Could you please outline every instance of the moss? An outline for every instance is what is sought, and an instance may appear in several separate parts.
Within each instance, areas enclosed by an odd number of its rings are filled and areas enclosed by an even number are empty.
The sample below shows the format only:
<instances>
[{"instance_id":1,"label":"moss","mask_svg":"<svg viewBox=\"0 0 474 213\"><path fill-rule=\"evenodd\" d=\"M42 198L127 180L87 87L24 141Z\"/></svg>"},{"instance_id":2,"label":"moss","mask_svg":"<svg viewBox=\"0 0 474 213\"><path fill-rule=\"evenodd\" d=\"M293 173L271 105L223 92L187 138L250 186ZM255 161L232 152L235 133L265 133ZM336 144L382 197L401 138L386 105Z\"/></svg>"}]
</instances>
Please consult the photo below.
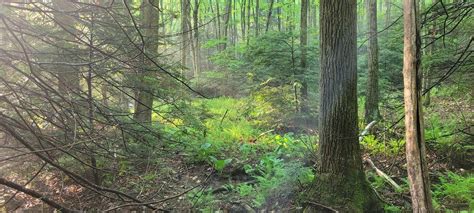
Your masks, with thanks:
<instances>
[{"instance_id":1,"label":"moss","mask_svg":"<svg viewBox=\"0 0 474 213\"><path fill-rule=\"evenodd\" d=\"M371 189L369 184L365 179L365 175L358 172L351 175L346 175L344 176L332 174L319 174L309 189L301 195L301 199L303 203L310 204L309 200L319 204L336 209L341 212L383 212L383 206L373 190ZM328 211L324 207L320 207L312 205L308 205L307 212L313 212Z\"/></svg>"}]
</instances>

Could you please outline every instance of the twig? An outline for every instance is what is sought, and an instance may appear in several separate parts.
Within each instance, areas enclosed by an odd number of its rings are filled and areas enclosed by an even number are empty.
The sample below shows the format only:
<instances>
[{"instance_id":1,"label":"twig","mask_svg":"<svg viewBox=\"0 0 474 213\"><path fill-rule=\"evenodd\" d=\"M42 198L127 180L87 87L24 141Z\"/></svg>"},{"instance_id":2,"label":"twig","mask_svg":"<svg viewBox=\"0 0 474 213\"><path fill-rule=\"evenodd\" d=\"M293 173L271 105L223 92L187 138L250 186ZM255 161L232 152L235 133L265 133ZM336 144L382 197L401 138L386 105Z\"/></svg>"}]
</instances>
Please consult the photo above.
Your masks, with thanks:
<instances>
[{"instance_id":1,"label":"twig","mask_svg":"<svg viewBox=\"0 0 474 213\"><path fill-rule=\"evenodd\" d=\"M395 191L401 191L402 188L391 178L385 173L376 167L372 160L368 157L366 159L365 157L365 162L367 162L376 172L376 174L383 178L391 185L397 190Z\"/></svg>"},{"instance_id":2,"label":"twig","mask_svg":"<svg viewBox=\"0 0 474 213\"><path fill-rule=\"evenodd\" d=\"M305 203L306 203L317 206L330 210L336 213L340 212L335 209L328 206L322 205L324 204L317 203L313 201L305 201Z\"/></svg>"},{"instance_id":3,"label":"twig","mask_svg":"<svg viewBox=\"0 0 474 213\"><path fill-rule=\"evenodd\" d=\"M389 183L398 191L402 190L401 189L401 187L391 178L385 173L376 167L372 160L371 161L370 157L366 157L365 160L376 172L376 174L383 178ZM368 124L360 135L359 140L359 142L362 142L364 136L368 134L369 130L377 123L377 121L373 121Z\"/></svg>"},{"instance_id":4,"label":"twig","mask_svg":"<svg viewBox=\"0 0 474 213\"><path fill-rule=\"evenodd\" d=\"M33 190L29 189L26 188L13 182L7 180L1 177L0 178L0 185L4 185L6 186L22 192L32 197L39 199L45 203L55 208L64 213L74 213L79 211L71 209L70 209L50 199L44 195L37 192Z\"/></svg>"},{"instance_id":5,"label":"twig","mask_svg":"<svg viewBox=\"0 0 474 213\"><path fill-rule=\"evenodd\" d=\"M226 109L226 110L223 116L220 121L219 128L222 128L222 125L223 121L225 118L229 110L230 109Z\"/></svg>"},{"instance_id":6,"label":"twig","mask_svg":"<svg viewBox=\"0 0 474 213\"><path fill-rule=\"evenodd\" d=\"M213 172L207 176L206 180L201 183L194 186L182 192L177 194L170 197L165 198L157 201L153 201L140 203L129 203L110 208L104 211L104 212L108 212L116 210L124 207L133 206L137 206L148 205L146 206L153 204L162 203L172 199L174 199L188 193L189 192L200 186L204 183L215 173ZM160 210L164 211L163 209L158 209L156 210Z\"/></svg>"}]
</instances>

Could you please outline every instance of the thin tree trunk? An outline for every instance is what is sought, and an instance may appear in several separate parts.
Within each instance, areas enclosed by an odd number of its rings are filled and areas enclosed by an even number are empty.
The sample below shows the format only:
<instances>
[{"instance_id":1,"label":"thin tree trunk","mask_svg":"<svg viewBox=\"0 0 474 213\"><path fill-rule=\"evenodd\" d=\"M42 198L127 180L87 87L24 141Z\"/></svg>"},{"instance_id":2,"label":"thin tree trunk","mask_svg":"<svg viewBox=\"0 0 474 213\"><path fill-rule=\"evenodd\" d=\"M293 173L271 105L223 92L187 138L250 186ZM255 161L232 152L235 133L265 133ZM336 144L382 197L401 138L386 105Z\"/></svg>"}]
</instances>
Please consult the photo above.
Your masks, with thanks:
<instances>
[{"instance_id":1,"label":"thin tree trunk","mask_svg":"<svg viewBox=\"0 0 474 213\"><path fill-rule=\"evenodd\" d=\"M243 0L241 4L241 28L242 36L242 40L245 40L246 38L246 4L250 3L245 0Z\"/></svg>"},{"instance_id":2,"label":"thin tree trunk","mask_svg":"<svg viewBox=\"0 0 474 213\"><path fill-rule=\"evenodd\" d=\"M309 110L308 105L308 93L307 84L306 80L305 75L307 68L307 48L308 40L307 36L308 20L308 10L309 0L301 0L301 10L300 25L300 29L301 63L301 84L302 84L300 89L301 97L301 111L306 114Z\"/></svg>"},{"instance_id":3,"label":"thin tree trunk","mask_svg":"<svg viewBox=\"0 0 474 213\"><path fill-rule=\"evenodd\" d=\"M250 22L251 18L250 20L251 12L251 6L252 0L248 0L247 9L247 27L248 35L246 39L247 45L249 44L250 38L250 28L251 24Z\"/></svg>"},{"instance_id":4,"label":"thin tree trunk","mask_svg":"<svg viewBox=\"0 0 474 213\"><path fill-rule=\"evenodd\" d=\"M153 63L145 59L147 57L142 57L142 68L139 74L140 84L139 82L138 89L137 100L134 117L136 120L146 125L151 125L152 120L153 96L153 91L152 86L154 86L147 83L147 78L153 78L153 73L151 70L154 68ZM157 54L158 44L158 31L159 15L158 10L154 6L158 0L150 0L148 1L144 1L142 6L143 12L143 29L145 42L142 49L143 53L148 55L152 58L154 58L153 56Z\"/></svg>"},{"instance_id":5,"label":"thin tree trunk","mask_svg":"<svg viewBox=\"0 0 474 213\"><path fill-rule=\"evenodd\" d=\"M189 53L189 49L190 39L189 32L191 27L190 26L190 22L189 18L190 12L190 0L181 0L181 32L182 30L181 38L182 42L181 51L181 62L184 67L188 64L187 59L187 57Z\"/></svg>"},{"instance_id":6,"label":"thin tree trunk","mask_svg":"<svg viewBox=\"0 0 474 213\"><path fill-rule=\"evenodd\" d=\"M255 34L257 38L259 35L260 28L259 23L260 6L260 4L259 6L260 0L255 0L256 2L255 13L254 17L255 21Z\"/></svg>"},{"instance_id":7,"label":"thin tree trunk","mask_svg":"<svg viewBox=\"0 0 474 213\"><path fill-rule=\"evenodd\" d=\"M199 76L201 63L200 58L200 51L199 30L199 0L194 0L193 19L193 24L194 40L192 48L193 48L193 69L194 71L193 76L194 78L198 78Z\"/></svg>"},{"instance_id":8,"label":"thin tree trunk","mask_svg":"<svg viewBox=\"0 0 474 213\"><path fill-rule=\"evenodd\" d=\"M89 51L89 60L87 80L87 86L88 108L89 133L89 134L93 136L94 130L94 111L93 87L92 88L93 80L93 67L91 63L94 61L94 50L90 47L94 47L94 23L95 19L93 10L91 13L90 31L89 46L90 46ZM92 171L94 179L94 184L101 185L99 170L97 168L97 161L94 153L91 153L91 161Z\"/></svg>"},{"instance_id":9,"label":"thin tree trunk","mask_svg":"<svg viewBox=\"0 0 474 213\"><path fill-rule=\"evenodd\" d=\"M220 10L219 1L221 0L216 0L216 5L217 21L217 29L218 35L217 33L217 38L220 39L222 34L221 25L221 17Z\"/></svg>"},{"instance_id":10,"label":"thin tree trunk","mask_svg":"<svg viewBox=\"0 0 474 213\"><path fill-rule=\"evenodd\" d=\"M272 14L273 10L274 0L270 0L270 4L268 13L267 17L266 28L265 32L268 32L271 22Z\"/></svg>"},{"instance_id":11,"label":"thin tree trunk","mask_svg":"<svg viewBox=\"0 0 474 213\"><path fill-rule=\"evenodd\" d=\"M424 141L423 124L422 104L420 103L421 91L421 75L420 71L421 57L420 46L421 48L420 27L420 21L418 0L404 0L403 8L404 14L404 59L403 65L404 87L405 118L406 140L406 152L408 177L412 202L412 206L413 212L434 212L432 203L427 163L426 162L426 150Z\"/></svg>"},{"instance_id":12,"label":"thin tree trunk","mask_svg":"<svg viewBox=\"0 0 474 213\"><path fill-rule=\"evenodd\" d=\"M224 37L225 41L223 45L223 49L225 50L227 46L227 42L229 41L228 35L230 18L233 16L231 16L232 10L232 0L226 0L226 5L224 19Z\"/></svg>"},{"instance_id":13,"label":"thin tree trunk","mask_svg":"<svg viewBox=\"0 0 474 213\"><path fill-rule=\"evenodd\" d=\"M368 124L374 120L378 120L380 116L378 104L379 104L379 98L378 75L378 55L377 22L377 0L368 0L367 14L367 18L369 31L368 35L369 39L368 48L368 75L366 91L365 114L365 123Z\"/></svg>"},{"instance_id":14,"label":"thin tree trunk","mask_svg":"<svg viewBox=\"0 0 474 213\"><path fill-rule=\"evenodd\" d=\"M428 53L430 55L432 55L436 48L435 40L436 38L437 30L437 26L436 19L432 21L433 23L432 27L429 33L430 35L430 39L431 45L429 46ZM431 71L433 68L433 66L430 66L426 68L424 73L423 74L423 80L424 88L427 89L431 86L431 79L430 75ZM431 98L430 91L427 91L425 95L424 96L424 102L425 106L429 106L431 102ZM432 4L437 4L439 0L434 0Z\"/></svg>"},{"instance_id":15,"label":"thin tree trunk","mask_svg":"<svg viewBox=\"0 0 474 213\"><path fill-rule=\"evenodd\" d=\"M385 0L386 9L385 18L385 26L388 27L391 23L391 0Z\"/></svg>"},{"instance_id":16,"label":"thin tree trunk","mask_svg":"<svg viewBox=\"0 0 474 213\"><path fill-rule=\"evenodd\" d=\"M278 6L277 9L277 19L278 31L282 32L280 31L282 31L282 27L281 14L281 6ZM278 2L278 0L277 0L277 4Z\"/></svg>"}]
</instances>

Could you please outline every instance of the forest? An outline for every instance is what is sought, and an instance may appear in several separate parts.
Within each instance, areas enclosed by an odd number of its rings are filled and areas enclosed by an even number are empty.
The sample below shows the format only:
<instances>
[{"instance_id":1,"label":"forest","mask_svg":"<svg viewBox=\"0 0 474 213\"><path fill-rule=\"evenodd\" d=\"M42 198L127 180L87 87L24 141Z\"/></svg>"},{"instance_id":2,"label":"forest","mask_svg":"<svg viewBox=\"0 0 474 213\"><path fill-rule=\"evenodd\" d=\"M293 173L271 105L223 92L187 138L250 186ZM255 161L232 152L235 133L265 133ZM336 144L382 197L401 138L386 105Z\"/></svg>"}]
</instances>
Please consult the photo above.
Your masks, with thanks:
<instances>
[{"instance_id":1,"label":"forest","mask_svg":"<svg viewBox=\"0 0 474 213\"><path fill-rule=\"evenodd\" d=\"M474 212L474 207L474 31L473 2L469 0L0 0L0 212L328 212Z\"/></svg>"}]
</instances>

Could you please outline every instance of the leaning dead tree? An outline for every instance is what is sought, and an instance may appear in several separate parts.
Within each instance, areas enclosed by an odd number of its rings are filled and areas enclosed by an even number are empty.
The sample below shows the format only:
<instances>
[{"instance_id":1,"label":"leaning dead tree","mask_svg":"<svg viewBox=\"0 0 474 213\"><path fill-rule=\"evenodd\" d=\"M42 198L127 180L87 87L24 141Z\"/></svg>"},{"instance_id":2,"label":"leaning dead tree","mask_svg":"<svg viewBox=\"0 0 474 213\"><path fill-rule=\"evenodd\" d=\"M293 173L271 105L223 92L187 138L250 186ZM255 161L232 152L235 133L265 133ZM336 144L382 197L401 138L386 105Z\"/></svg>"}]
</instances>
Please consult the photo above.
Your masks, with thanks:
<instances>
[{"instance_id":1,"label":"leaning dead tree","mask_svg":"<svg viewBox=\"0 0 474 213\"><path fill-rule=\"evenodd\" d=\"M423 119L421 97L421 72L420 68L421 62L421 48L420 25L419 6L417 0L404 0L404 59L403 67L404 85L406 144L406 154L408 175L413 212L434 212L431 198L430 183L428 173L428 169L426 161L426 151L424 139Z\"/></svg>"}]
</instances>

